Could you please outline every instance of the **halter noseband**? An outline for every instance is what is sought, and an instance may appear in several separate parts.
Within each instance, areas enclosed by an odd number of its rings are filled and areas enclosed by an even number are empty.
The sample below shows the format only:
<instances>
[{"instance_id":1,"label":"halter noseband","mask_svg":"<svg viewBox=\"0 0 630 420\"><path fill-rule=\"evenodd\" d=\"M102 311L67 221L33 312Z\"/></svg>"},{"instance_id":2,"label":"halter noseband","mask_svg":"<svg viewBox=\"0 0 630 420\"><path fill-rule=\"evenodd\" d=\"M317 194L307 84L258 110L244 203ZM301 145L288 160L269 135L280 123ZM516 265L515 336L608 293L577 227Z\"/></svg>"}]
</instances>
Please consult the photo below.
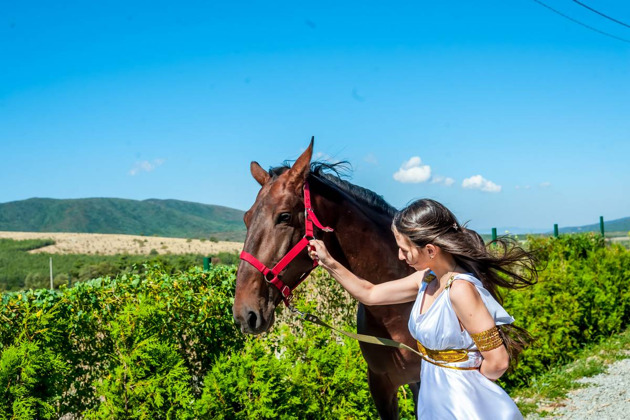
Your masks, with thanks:
<instances>
[{"instance_id":1,"label":"halter noseband","mask_svg":"<svg viewBox=\"0 0 630 420\"><path fill-rule=\"evenodd\" d=\"M308 182L305 181L303 189L304 194L305 216L305 233L301 240L291 248L273 268L269 268L252 255L242 250L239 258L249 263L261 273L266 281L276 287L280 292L286 305L289 306L292 298L292 292L318 264L317 260L313 262L313 266L300 276L297 282L292 288L284 284L278 276L288 264L295 259L302 250L307 247L309 240L314 239L314 233L313 224L325 232L332 232L334 229L322 225L317 218L312 208L310 193Z\"/></svg>"}]
</instances>

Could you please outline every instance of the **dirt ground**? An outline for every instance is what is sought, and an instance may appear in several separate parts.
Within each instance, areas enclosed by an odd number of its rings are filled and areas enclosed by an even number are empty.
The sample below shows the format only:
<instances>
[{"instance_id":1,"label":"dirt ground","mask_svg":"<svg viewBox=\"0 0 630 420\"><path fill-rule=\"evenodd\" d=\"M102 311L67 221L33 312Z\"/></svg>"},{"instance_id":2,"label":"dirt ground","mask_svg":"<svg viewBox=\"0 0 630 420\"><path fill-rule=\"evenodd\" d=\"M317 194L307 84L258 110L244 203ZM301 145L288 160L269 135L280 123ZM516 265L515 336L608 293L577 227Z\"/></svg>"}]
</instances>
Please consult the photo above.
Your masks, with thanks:
<instances>
[{"instance_id":1,"label":"dirt ground","mask_svg":"<svg viewBox=\"0 0 630 420\"><path fill-rule=\"evenodd\" d=\"M0 238L6 238L19 240L30 239L51 239L55 241L54 245L37 249L29 252L36 253L69 254L92 254L109 255L125 253L130 254L142 254L147 255L153 250L160 254L180 254L191 253L207 255L223 252L234 252L239 253L242 249L243 244L238 242L220 242L202 241L198 239L173 238L114 234L62 233L16 232L0 231Z\"/></svg>"}]
</instances>

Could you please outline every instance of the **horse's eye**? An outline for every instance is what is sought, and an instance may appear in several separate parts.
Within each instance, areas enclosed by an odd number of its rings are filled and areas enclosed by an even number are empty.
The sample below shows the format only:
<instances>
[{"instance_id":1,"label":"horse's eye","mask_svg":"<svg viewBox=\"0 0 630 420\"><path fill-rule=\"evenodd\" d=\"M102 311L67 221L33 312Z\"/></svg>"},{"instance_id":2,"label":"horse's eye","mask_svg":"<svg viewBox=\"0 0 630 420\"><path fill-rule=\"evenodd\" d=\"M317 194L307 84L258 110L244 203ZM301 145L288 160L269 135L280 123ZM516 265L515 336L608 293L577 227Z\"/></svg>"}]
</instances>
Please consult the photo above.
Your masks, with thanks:
<instances>
[{"instance_id":1,"label":"horse's eye","mask_svg":"<svg viewBox=\"0 0 630 420\"><path fill-rule=\"evenodd\" d=\"M287 223L291 221L291 214L289 213L282 213L278 216L277 220L277 224L282 223Z\"/></svg>"}]
</instances>

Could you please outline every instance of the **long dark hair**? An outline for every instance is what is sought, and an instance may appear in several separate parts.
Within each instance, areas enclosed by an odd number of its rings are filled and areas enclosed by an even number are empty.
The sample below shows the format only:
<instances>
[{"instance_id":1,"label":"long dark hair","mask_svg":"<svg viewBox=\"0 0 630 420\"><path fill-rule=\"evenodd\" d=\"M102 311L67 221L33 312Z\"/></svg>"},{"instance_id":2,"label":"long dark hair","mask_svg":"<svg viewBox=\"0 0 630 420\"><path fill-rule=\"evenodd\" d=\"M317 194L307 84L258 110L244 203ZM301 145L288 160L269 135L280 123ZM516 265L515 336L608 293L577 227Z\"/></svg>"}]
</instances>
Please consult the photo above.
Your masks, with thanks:
<instances>
[{"instance_id":1,"label":"long dark hair","mask_svg":"<svg viewBox=\"0 0 630 420\"><path fill-rule=\"evenodd\" d=\"M484 286L499 303L503 301L498 288L515 289L526 287L535 283L538 277L535 256L519 246L518 242L510 238L502 237L486 244L478 233L461 225L451 211L439 202L429 199L421 199L413 202L396 214L392 224L396 231L410 239L416 246L421 247L431 244L439 247L453 256L457 264L480 280ZM516 361L523 348L532 341L531 336L522 328L512 325L501 325L499 329L512 361Z\"/></svg>"}]
</instances>

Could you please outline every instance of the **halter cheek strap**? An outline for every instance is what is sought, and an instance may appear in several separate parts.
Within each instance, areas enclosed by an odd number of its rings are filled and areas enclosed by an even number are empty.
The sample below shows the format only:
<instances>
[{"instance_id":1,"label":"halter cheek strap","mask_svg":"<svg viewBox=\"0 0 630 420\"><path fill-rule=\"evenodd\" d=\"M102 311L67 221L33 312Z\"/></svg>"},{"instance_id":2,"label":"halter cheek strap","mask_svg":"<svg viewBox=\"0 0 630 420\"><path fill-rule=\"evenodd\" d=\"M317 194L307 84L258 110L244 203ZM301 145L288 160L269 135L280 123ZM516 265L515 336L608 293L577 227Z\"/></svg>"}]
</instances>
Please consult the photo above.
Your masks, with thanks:
<instances>
[{"instance_id":1,"label":"halter cheek strap","mask_svg":"<svg viewBox=\"0 0 630 420\"><path fill-rule=\"evenodd\" d=\"M289 287L280 279L279 275L286 267L291 262L307 247L309 240L314 239L314 230L313 225L326 232L332 232L334 229L322 225L317 218L312 208L309 184L305 181L303 190L304 192L305 217L305 234L273 268L269 268L252 255L242 250L239 258L249 263L261 273L266 281L276 287L280 292L286 305L289 306L292 296L292 292L318 264L317 261L313 261L313 266L303 273L293 287Z\"/></svg>"}]
</instances>

